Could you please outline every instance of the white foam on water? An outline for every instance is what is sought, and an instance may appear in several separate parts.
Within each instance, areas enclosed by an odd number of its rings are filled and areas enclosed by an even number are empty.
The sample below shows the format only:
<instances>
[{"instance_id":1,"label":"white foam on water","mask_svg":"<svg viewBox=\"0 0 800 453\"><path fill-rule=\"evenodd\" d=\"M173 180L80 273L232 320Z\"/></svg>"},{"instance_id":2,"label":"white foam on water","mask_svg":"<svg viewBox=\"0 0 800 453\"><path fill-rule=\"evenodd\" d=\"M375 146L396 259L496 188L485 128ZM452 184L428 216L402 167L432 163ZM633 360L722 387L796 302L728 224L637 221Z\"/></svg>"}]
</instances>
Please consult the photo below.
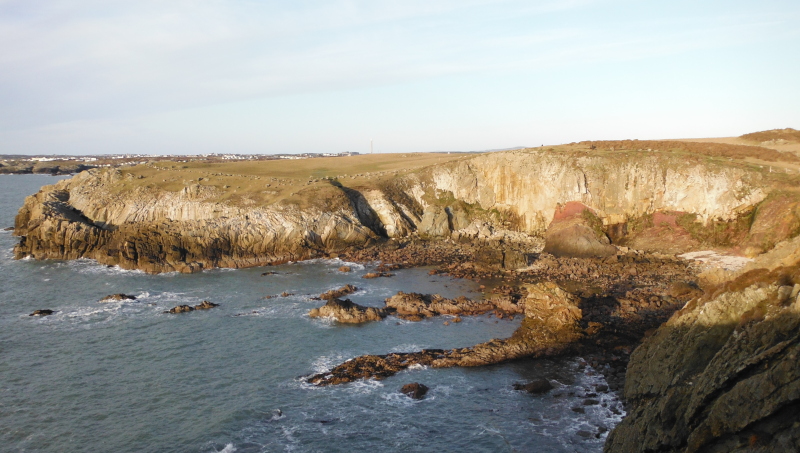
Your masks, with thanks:
<instances>
[{"instance_id":1,"label":"white foam on water","mask_svg":"<svg viewBox=\"0 0 800 453\"><path fill-rule=\"evenodd\" d=\"M312 361L311 366L313 374L326 373L328 372L336 366L346 361L348 361L356 357L354 354L342 352L335 352L328 355L324 355L317 358Z\"/></svg>"},{"instance_id":2,"label":"white foam on water","mask_svg":"<svg viewBox=\"0 0 800 453\"><path fill-rule=\"evenodd\" d=\"M213 450L217 453L233 453L237 451L236 447L231 443L227 443L222 450Z\"/></svg>"},{"instance_id":3,"label":"white foam on water","mask_svg":"<svg viewBox=\"0 0 800 453\"><path fill-rule=\"evenodd\" d=\"M82 274L99 275L139 275L146 274L142 271L137 269L123 269L117 265L111 266L100 264L95 260L84 258L77 259L67 262L66 265L74 271Z\"/></svg>"},{"instance_id":4,"label":"white foam on water","mask_svg":"<svg viewBox=\"0 0 800 453\"><path fill-rule=\"evenodd\" d=\"M429 401L433 398L429 397L421 400L416 400L398 391L382 394L381 398L386 405L393 407L411 407L415 405L427 401Z\"/></svg>"},{"instance_id":5,"label":"white foam on water","mask_svg":"<svg viewBox=\"0 0 800 453\"><path fill-rule=\"evenodd\" d=\"M426 346L422 346L414 343L405 343L396 346L390 349L389 348L389 352L417 352L421 350L426 348Z\"/></svg>"},{"instance_id":6,"label":"white foam on water","mask_svg":"<svg viewBox=\"0 0 800 453\"><path fill-rule=\"evenodd\" d=\"M359 379L361 380L354 381L344 386L343 390L349 393L360 394L370 394L384 387L383 383L377 380L373 379Z\"/></svg>"}]
</instances>

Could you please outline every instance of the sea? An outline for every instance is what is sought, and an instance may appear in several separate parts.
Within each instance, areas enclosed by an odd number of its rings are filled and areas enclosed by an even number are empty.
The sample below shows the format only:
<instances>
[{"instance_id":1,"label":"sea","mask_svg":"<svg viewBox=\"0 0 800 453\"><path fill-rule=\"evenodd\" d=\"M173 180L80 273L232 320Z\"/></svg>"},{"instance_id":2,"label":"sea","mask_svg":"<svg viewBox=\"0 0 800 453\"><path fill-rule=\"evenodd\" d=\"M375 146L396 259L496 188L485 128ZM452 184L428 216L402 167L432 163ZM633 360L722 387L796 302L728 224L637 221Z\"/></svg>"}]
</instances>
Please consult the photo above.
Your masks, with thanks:
<instances>
[{"instance_id":1,"label":"sea","mask_svg":"<svg viewBox=\"0 0 800 453\"><path fill-rule=\"evenodd\" d=\"M578 357L544 360L523 360L487 367L407 370L382 381L366 380L338 386L316 387L303 380L358 355L468 346L511 335L521 322L477 315L446 326L447 317L411 322L395 318L359 325L342 325L330 320L308 318L308 311L324 303L310 299L327 290L353 283L359 291L347 297L364 306L383 306L384 299L400 291L480 298L478 283L429 273L429 268L398 270L393 278L361 279L376 266L332 260L314 260L264 268L208 270L197 274L169 273L154 275L102 265L91 260L61 261L14 260L12 249L18 238L3 230L0 241L0 451L19 452L545 452L600 452L608 432L625 413L616 395L594 391L605 382L601 374ZM64 177L33 175L0 175L0 228L11 227L25 197ZM542 396L514 390L513 384L548 378L555 388ZM398 391L406 383L419 382L431 388L423 400L413 400ZM176 305L196 305L205 300L221 305L213 309L179 314L163 313ZM136 295L136 299L101 304L100 298L117 293ZM28 316L36 309L54 309L54 315L39 317ZM337 270L344 264L354 269L348 274Z\"/></svg>"}]
</instances>

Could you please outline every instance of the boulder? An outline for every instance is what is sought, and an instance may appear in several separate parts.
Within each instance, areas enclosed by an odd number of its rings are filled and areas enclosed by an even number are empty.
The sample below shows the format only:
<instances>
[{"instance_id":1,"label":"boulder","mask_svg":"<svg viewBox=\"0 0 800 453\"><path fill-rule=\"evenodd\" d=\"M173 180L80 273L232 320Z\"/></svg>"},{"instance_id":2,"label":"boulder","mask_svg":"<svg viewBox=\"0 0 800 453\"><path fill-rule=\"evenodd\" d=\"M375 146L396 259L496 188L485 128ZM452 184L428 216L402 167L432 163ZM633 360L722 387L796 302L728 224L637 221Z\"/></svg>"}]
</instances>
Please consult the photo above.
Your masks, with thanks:
<instances>
[{"instance_id":1,"label":"boulder","mask_svg":"<svg viewBox=\"0 0 800 453\"><path fill-rule=\"evenodd\" d=\"M333 298L328 300L324 306L312 309L308 314L310 318L331 318L342 323L361 323L371 321L381 321L387 314L386 310L373 307L365 307L354 303L348 299L344 300Z\"/></svg>"},{"instance_id":2,"label":"boulder","mask_svg":"<svg viewBox=\"0 0 800 453\"><path fill-rule=\"evenodd\" d=\"M424 209L422 218L418 228L418 231L421 236L434 237L450 236L450 223L448 214L442 206L430 205Z\"/></svg>"},{"instance_id":3,"label":"boulder","mask_svg":"<svg viewBox=\"0 0 800 453\"><path fill-rule=\"evenodd\" d=\"M340 272L347 273L351 272L352 269L348 266L342 266L338 268L339 273Z\"/></svg>"},{"instance_id":4,"label":"boulder","mask_svg":"<svg viewBox=\"0 0 800 453\"><path fill-rule=\"evenodd\" d=\"M127 300L137 300L136 296L123 294L124 293L120 293L116 294L108 295L102 298L99 302L107 302Z\"/></svg>"},{"instance_id":5,"label":"boulder","mask_svg":"<svg viewBox=\"0 0 800 453\"><path fill-rule=\"evenodd\" d=\"M428 387L423 384L417 383L410 383L405 385L401 388L400 392L410 397L410 398L419 400L424 398L429 389Z\"/></svg>"},{"instance_id":6,"label":"boulder","mask_svg":"<svg viewBox=\"0 0 800 453\"><path fill-rule=\"evenodd\" d=\"M46 316L51 315L55 312L54 311L49 309L38 309L40 310L36 310L28 316Z\"/></svg>"},{"instance_id":7,"label":"boulder","mask_svg":"<svg viewBox=\"0 0 800 453\"><path fill-rule=\"evenodd\" d=\"M181 305L173 308L169 310L164 312L165 313L175 314L188 312L193 311L196 309L191 306L187 305Z\"/></svg>"},{"instance_id":8,"label":"boulder","mask_svg":"<svg viewBox=\"0 0 800 453\"><path fill-rule=\"evenodd\" d=\"M615 255L617 251L603 231L602 222L589 207L577 202L569 202L562 206L559 206L545 234L545 244L544 251L558 257L577 257L581 258L596 257L603 257Z\"/></svg>"}]
</instances>

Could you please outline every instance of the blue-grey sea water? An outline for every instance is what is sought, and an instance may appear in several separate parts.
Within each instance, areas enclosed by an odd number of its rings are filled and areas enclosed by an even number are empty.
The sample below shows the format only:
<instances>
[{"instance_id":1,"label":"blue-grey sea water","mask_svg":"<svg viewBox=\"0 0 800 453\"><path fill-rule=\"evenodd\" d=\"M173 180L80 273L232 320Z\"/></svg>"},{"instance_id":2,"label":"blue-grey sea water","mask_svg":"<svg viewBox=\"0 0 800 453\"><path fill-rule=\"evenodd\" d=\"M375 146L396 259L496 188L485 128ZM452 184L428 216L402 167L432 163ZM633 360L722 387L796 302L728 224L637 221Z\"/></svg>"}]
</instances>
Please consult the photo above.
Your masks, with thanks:
<instances>
[{"instance_id":1,"label":"blue-grey sea water","mask_svg":"<svg viewBox=\"0 0 800 453\"><path fill-rule=\"evenodd\" d=\"M490 367L408 370L388 379L320 388L305 384L302 378L362 354L466 346L511 335L520 322L485 317L464 317L462 323L443 325L446 318L409 322L390 317L384 321L355 326L308 318L307 311L322 304L309 298L351 282L360 289L348 298L363 305L382 306L384 299L400 290L479 298L475 282L428 275L428 269L399 270L395 277L365 280L359 277L373 267L327 259L270 267L279 274L262 276L266 269L212 270L190 275L172 273L153 275L107 267L86 259L70 262L13 260L12 248L18 239L4 231L0 240L0 451L51 452L344 452L365 451L442 452L600 452L607 432L620 418L621 405L614 395L600 393L600 405L582 406L586 394L605 381L577 358L519 361ZM10 227L25 197L61 178L33 175L0 176L0 228ZM512 390L513 383L541 377L551 379L557 388L542 397ZM400 386L417 381L431 388L426 398L416 402L398 392ZM220 304L218 308L176 315L162 312L180 304L196 305L205 299ZM101 297L115 293L135 294L136 300L99 304ZM54 316L28 317L36 309L56 309ZM336 270L345 263L355 270L347 275ZM287 291L291 296L264 299Z\"/></svg>"}]
</instances>

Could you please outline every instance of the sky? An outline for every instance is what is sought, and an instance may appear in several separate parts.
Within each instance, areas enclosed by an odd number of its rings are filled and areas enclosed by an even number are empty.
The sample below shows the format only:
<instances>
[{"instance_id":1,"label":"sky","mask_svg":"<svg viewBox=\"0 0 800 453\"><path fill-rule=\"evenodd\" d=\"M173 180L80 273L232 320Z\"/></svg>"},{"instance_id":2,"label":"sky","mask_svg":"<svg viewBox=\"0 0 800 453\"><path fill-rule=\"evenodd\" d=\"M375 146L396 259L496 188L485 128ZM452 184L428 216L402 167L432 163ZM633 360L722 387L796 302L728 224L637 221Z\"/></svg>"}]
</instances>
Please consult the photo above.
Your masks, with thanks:
<instances>
[{"instance_id":1,"label":"sky","mask_svg":"<svg viewBox=\"0 0 800 453\"><path fill-rule=\"evenodd\" d=\"M800 127L800 11L799 1L465 0L0 0L0 154L145 154L369 152L372 139L375 152L471 151L608 139L654 139L734 136L765 129Z\"/></svg>"}]
</instances>

